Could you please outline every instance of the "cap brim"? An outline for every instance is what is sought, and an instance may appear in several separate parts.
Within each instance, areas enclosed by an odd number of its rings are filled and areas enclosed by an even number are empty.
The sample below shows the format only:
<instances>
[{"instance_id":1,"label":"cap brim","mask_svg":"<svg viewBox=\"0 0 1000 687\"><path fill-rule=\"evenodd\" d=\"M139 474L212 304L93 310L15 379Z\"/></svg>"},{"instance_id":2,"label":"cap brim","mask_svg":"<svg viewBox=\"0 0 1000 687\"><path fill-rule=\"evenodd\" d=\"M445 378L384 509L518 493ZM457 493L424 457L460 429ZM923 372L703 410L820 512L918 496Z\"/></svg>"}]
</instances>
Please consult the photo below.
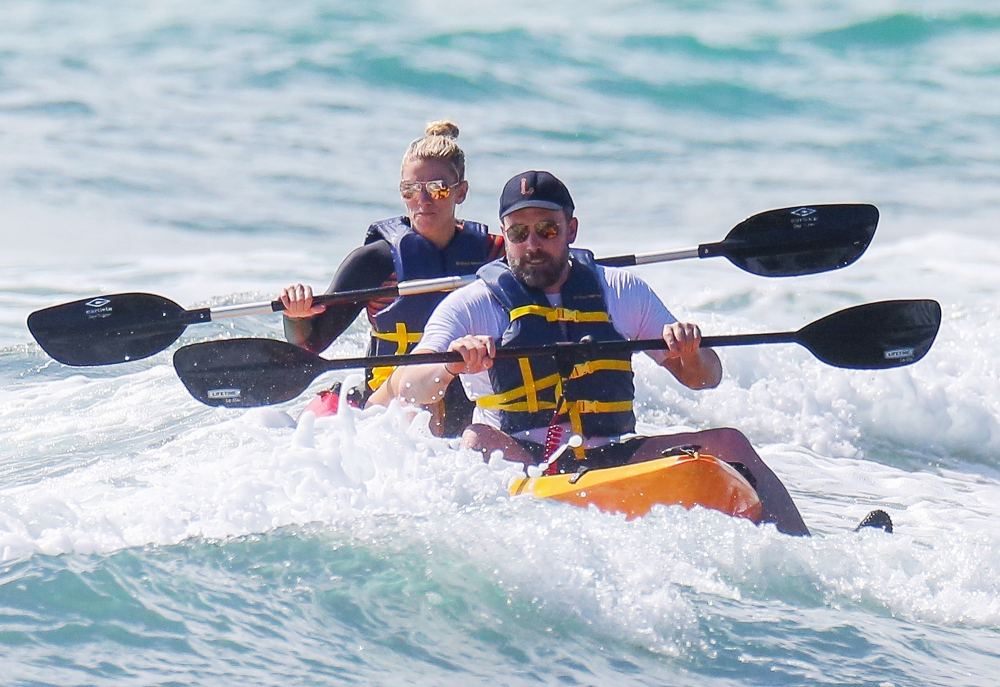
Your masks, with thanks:
<instances>
[{"instance_id":1,"label":"cap brim","mask_svg":"<svg viewBox=\"0 0 1000 687\"><path fill-rule=\"evenodd\" d=\"M525 200L514 204L508 208L504 213L500 215L501 219L518 210L526 208L538 208L552 210L565 210L564 206L553 202L538 200Z\"/></svg>"}]
</instances>

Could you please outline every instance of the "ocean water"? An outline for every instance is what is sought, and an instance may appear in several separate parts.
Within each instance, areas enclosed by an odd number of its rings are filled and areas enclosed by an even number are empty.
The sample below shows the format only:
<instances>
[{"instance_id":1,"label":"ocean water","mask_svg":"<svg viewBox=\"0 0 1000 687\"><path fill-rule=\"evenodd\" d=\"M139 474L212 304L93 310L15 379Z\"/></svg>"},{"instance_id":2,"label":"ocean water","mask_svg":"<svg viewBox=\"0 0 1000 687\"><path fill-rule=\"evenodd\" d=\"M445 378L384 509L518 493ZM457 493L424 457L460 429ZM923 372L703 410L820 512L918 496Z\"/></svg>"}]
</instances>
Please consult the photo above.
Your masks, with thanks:
<instances>
[{"instance_id":1,"label":"ocean water","mask_svg":"<svg viewBox=\"0 0 1000 687\"><path fill-rule=\"evenodd\" d=\"M234 0L135 4L117 0L4 0L0 32L0 684L21 685L470 685L995 685L1000 679L1000 305L1000 251L994 237L1000 218L1000 8L983 2L633 2L461 4ZM858 372L827 367L794 345L723 349L726 379L717 390L691 393L640 356L639 416L646 428L739 426L786 484L815 536L802 540L706 511L659 509L639 520L505 496L514 468L457 450L396 409L297 419L312 393L280 406L244 411L205 408L189 397L172 371L170 355L178 345L230 336L280 336L280 317L251 317L191 327L171 349L148 359L112 367L70 368L49 360L26 331L26 315L49 305L105 293L148 290L190 307L264 300L294 280L322 287L371 221L400 212L395 190L401 153L428 121L446 116L459 122L472 189L462 214L494 224L502 182L525 168L550 168L569 184L579 207L580 243L603 255L686 247L721 239L742 218L768 208L829 202L870 202L882 211L876 239L861 261L841 271L777 281L745 274L723 260L690 261L637 268L677 314L713 334L792 330L843 307L890 298L935 298L945 314L936 346L919 364L890 371ZM892 514L895 534L851 529L876 506ZM361 355L366 331L359 322L326 355ZM347 375L321 377L313 391Z\"/></svg>"}]
</instances>

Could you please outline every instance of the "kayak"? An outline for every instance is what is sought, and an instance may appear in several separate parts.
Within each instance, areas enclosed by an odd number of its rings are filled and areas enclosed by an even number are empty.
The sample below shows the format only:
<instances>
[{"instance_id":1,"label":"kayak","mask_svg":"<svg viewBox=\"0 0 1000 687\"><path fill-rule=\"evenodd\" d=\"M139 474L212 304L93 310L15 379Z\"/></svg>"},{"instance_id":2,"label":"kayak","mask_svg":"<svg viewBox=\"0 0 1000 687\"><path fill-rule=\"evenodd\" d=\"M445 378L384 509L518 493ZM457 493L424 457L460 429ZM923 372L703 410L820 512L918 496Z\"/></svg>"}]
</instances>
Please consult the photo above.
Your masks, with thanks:
<instances>
[{"instance_id":1,"label":"kayak","mask_svg":"<svg viewBox=\"0 0 1000 687\"><path fill-rule=\"evenodd\" d=\"M565 502L584 507L592 505L605 512L624 513L629 520L646 515L655 505L679 505L689 509L696 505L760 523L762 507L758 496L752 485L732 466L713 456L693 451L679 451L677 454L638 463L614 467L586 469L581 472L518 478L509 488L512 496L526 495ZM304 409L319 417L337 414L341 389L322 390ZM355 404L349 394L351 405Z\"/></svg>"},{"instance_id":2,"label":"kayak","mask_svg":"<svg viewBox=\"0 0 1000 687\"><path fill-rule=\"evenodd\" d=\"M602 511L625 514L629 520L646 515L655 505L679 505L689 509L698 506L760 523L762 511L761 502L754 488L735 468L713 456L692 451L623 466L586 470L577 473L518 478L509 488L512 496L526 495L560 501L583 507L594 506Z\"/></svg>"}]
</instances>

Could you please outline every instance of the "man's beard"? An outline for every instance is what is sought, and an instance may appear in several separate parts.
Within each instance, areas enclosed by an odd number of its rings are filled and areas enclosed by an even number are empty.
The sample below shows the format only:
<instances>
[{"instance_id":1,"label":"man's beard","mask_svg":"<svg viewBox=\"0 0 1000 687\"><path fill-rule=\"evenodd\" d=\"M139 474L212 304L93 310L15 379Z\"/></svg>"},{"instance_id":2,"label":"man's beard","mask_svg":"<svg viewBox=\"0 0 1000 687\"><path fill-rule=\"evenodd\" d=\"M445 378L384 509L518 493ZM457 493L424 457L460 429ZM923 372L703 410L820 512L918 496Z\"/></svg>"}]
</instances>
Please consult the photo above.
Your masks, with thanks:
<instances>
[{"instance_id":1,"label":"man's beard","mask_svg":"<svg viewBox=\"0 0 1000 687\"><path fill-rule=\"evenodd\" d=\"M510 258L508 262L512 272L520 281L533 288L545 289L557 284L568 264L569 249L566 245L561 253L557 258L542 252L524 254L523 259L517 260ZM544 261L539 263L527 264L528 259L536 259L543 256Z\"/></svg>"}]
</instances>

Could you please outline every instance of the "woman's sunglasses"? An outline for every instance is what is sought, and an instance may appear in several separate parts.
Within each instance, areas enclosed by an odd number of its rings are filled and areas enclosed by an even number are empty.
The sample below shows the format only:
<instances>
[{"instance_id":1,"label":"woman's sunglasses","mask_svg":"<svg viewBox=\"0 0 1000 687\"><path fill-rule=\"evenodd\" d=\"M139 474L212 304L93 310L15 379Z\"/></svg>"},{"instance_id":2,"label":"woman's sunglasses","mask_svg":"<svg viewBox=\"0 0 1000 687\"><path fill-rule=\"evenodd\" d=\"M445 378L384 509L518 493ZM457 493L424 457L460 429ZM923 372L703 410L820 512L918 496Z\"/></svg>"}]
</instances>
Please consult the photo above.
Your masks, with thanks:
<instances>
[{"instance_id":1,"label":"woman's sunglasses","mask_svg":"<svg viewBox=\"0 0 1000 687\"><path fill-rule=\"evenodd\" d=\"M400 194L403 199L409 200L419 195L422 189L426 191L429 196L432 200L442 200L448 198L454 188L458 186L461 182L449 185L443 180L431 180L426 182L414 181L401 181L399 187Z\"/></svg>"},{"instance_id":2,"label":"woman's sunglasses","mask_svg":"<svg viewBox=\"0 0 1000 687\"><path fill-rule=\"evenodd\" d=\"M513 244L518 244L527 240L531 231L531 227L526 224L513 224L503 230L508 241ZM544 220L534 224L534 230L539 239L548 240L555 238L559 234L560 228L557 222L550 220Z\"/></svg>"}]
</instances>

